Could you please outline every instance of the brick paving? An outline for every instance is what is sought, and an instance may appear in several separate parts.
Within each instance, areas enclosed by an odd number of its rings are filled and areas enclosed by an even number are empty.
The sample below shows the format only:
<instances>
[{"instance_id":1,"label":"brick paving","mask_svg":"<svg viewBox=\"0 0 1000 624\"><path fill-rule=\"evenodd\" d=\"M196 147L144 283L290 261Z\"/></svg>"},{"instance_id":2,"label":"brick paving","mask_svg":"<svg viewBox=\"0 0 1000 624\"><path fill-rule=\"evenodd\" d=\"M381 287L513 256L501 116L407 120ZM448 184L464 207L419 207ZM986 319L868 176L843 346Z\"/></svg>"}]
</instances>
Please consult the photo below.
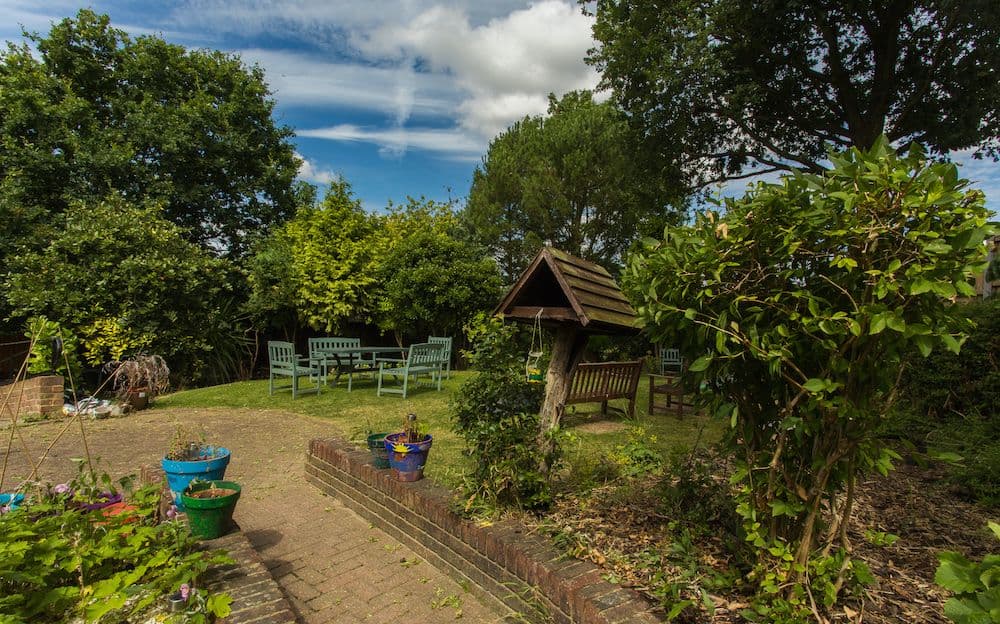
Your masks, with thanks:
<instances>
[{"instance_id":1,"label":"brick paving","mask_svg":"<svg viewBox=\"0 0 1000 624\"><path fill-rule=\"evenodd\" d=\"M210 442L224 443L234 454L226 476L243 484L243 494L234 516L282 589L301 623L391 623L403 618L431 623L444 622L499 623L506 620L477 599L474 595L387 534L379 530L333 498L325 496L304 481L303 460L310 439L331 435L329 425L318 419L270 410L193 410L147 411L122 418L85 423L91 455L101 458L99 469L115 477L134 472L142 465L157 465L178 425L203 427ZM67 421L41 423L21 429L28 453L15 438L6 482L27 477L30 465L53 440ZM54 446L39 471L42 481L59 482L76 474L72 458L84 455L79 428L73 424ZM0 431L5 448L8 431Z\"/></svg>"}]
</instances>

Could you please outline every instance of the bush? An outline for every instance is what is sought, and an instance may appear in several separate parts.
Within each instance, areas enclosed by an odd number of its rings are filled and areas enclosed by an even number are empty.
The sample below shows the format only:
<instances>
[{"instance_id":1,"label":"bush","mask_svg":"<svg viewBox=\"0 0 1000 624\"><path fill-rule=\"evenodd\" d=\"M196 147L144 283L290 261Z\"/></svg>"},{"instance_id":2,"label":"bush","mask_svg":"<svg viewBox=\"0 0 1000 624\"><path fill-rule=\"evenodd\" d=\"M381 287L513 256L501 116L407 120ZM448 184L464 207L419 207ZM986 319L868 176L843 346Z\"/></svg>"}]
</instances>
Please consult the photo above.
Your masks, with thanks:
<instances>
[{"instance_id":1,"label":"bush","mask_svg":"<svg viewBox=\"0 0 1000 624\"><path fill-rule=\"evenodd\" d=\"M538 471L538 456L541 451L538 442L538 416L544 385L527 383L519 366L517 328L504 325L502 321L480 314L465 329L475 347L467 356L480 373L463 384L453 403L454 428L466 441L465 453L473 460L472 472L467 476L465 487L468 498L467 510L475 506L512 506L528 509L542 509L552 501L547 479Z\"/></svg>"},{"instance_id":2,"label":"bush","mask_svg":"<svg viewBox=\"0 0 1000 624\"><path fill-rule=\"evenodd\" d=\"M1000 506L1000 443L995 434L1000 425L1000 362L1000 297L989 300L960 305L961 314L975 323L959 355L943 350L934 353L931 364L915 353L910 355L899 391L899 405L886 429L887 436L903 438L922 453L928 451L934 456L943 453L962 458L949 467L950 480L972 498L988 506Z\"/></svg>"},{"instance_id":3,"label":"bush","mask_svg":"<svg viewBox=\"0 0 1000 624\"><path fill-rule=\"evenodd\" d=\"M986 554L980 563L974 563L959 553L946 551L939 554L940 563L935 575L935 582L956 594L945 603L944 611L946 616L957 624L983 624L1000 623L1000 554ZM988 527L999 540L1000 538L1000 524L989 522Z\"/></svg>"}]
</instances>

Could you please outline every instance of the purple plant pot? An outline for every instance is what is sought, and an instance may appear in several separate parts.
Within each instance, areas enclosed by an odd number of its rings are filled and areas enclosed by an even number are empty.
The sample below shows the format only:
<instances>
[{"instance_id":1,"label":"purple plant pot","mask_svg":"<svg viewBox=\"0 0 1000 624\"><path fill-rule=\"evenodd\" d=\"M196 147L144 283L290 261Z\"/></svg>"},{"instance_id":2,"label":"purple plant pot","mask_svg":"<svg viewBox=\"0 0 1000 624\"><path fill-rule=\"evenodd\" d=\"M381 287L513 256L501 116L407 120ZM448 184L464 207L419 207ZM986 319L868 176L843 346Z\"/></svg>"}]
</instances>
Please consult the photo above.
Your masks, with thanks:
<instances>
[{"instance_id":1,"label":"purple plant pot","mask_svg":"<svg viewBox=\"0 0 1000 624\"><path fill-rule=\"evenodd\" d=\"M110 492L102 492L99 496L97 501L89 503L78 502L76 505L77 508L84 511L95 511L120 502L124 499L120 493L114 494Z\"/></svg>"}]
</instances>

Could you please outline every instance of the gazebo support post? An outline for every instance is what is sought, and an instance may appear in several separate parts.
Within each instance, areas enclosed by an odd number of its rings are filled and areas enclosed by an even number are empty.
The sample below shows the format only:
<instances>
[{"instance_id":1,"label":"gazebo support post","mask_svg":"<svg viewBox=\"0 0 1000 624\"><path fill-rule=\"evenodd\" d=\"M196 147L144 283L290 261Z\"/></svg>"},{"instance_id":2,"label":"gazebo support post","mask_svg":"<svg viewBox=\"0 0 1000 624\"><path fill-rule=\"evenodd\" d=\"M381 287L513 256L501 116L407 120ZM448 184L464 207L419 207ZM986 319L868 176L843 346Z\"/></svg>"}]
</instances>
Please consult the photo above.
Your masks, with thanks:
<instances>
[{"instance_id":1,"label":"gazebo support post","mask_svg":"<svg viewBox=\"0 0 1000 624\"><path fill-rule=\"evenodd\" d=\"M543 451L540 460L540 471L547 475L551 468L548 461L554 450L555 446L550 433L559 427L575 369L582 359L587 341L587 336L577 325L563 324L557 328L551 357L546 376L546 387L545 394L539 414L539 447Z\"/></svg>"}]
</instances>

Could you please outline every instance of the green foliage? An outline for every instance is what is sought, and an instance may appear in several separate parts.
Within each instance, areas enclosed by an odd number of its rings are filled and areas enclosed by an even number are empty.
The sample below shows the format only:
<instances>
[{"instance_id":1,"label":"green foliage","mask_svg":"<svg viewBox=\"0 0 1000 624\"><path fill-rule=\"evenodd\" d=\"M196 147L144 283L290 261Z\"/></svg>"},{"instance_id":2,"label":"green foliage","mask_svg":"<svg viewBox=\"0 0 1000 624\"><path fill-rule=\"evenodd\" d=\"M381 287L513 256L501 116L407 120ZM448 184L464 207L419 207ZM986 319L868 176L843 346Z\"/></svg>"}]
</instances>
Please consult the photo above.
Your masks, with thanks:
<instances>
[{"instance_id":1,"label":"green foliage","mask_svg":"<svg viewBox=\"0 0 1000 624\"><path fill-rule=\"evenodd\" d=\"M492 140L482 166L475 171L464 219L473 240L488 249L498 262L506 280L512 283L542 245L548 242L561 249L612 268L617 265L638 233L651 233L663 226L668 213L663 193L650 178L637 178L630 148L625 139L625 120L611 105L594 103L590 91L568 93L560 100L550 97L548 117L525 117Z\"/></svg>"},{"instance_id":2,"label":"green foliage","mask_svg":"<svg viewBox=\"0 0 1000 624\"><path fill-rule=\"evenodd\" d=\"M49 492L32 498L27 506L0 515L0 619L17 622L132 621L185 583L192 584L211 566L233 562L222 551L208 552L199 549L185 526L177 522L155 523L155 513L160 497L160 488L151 486L135 492L130 501L137 510L108 517L75 509L71 500L82 483L74 481L64 493ZM201 595L200 608L188 614L184 621L208 623L211 618L229 615L228 597Z\"/></svg>"},{"instance_id":3,"label":"green foliage","mask_svg":"<svg viewBox=\"0 0 1000 624\"><path fill-rule=\"evenodd\" d=\"M830 154L833 169L821 176L793 172L778 184L760 184L743 199L726 201L724 216L710 210L689 227L667 229L664 243L653 242L632 257L623 281L654 341L679 344L690 362L685 387L711 389L701 399L712 412L732 425L727 448L737 461L736 480L743 488L739 501L748 540L758 548L758 583L774 572L781 601L789 602L816 566L826 567L826 556L815 552L842 539L838 526L823 532L820 508L827 504L848 517L851 486L858 471L888 471L895 454L880 446L874 434L883 421L886 400L897 381L900 358L912 347L927 355L936 344L958 352L968 324L950 303L957 295L972 295L971 278L983 263L983 241L988 232L983 196L959 179L954 165L929 161L918 148L900 157L882 140L872 150Z\"/></svg>"},{"instance_id":4,"label":"green foliage","mask_svg":"<svg viewBox=\"0 0 1000 624\"><path fill-rule=\"evenodd\" d=\"M946 616L956 624L981 624L1000 623L1000 554L986 554L978 564L971 561L959 553L946 551L939 554L939 566L935 575L935 583L956 594L945 603L944 611ZM1000 524L989 522L988 527L999 540L1000 538Z\"/></svg>"},{"instance_id":5,"label":"green foliage","mask_svg":"<svg viewBox=\"0 0 1000 624\"><path fill-rule=\"evenodd\" d=\"M185 236L211 250L220 249L239 257L250 240L293 214L298 191L292 186L299 165L290 140L292 129L274 124L273 104L260 67L247 67L237 56L209 50L189 50L152 35L133 38L111 26L109 18L83 8L75 17L56 22L47 36L26 34L23 45L10 45L0 56L0 179L1 258L19 244L33 245L44 239L47 228L59 229L59 216L74 201L93 202L114 191L137 203L152 201L163 204L165 218L184 228Z\"/></svg>"},{"instance_id":6,"label":"green foliage","mask_svg":"<svg viewBox=\"0 0 1000 624\"><path fill-rule=\"evenodd\" d=\"M949 458L949 479L972 498L988 506L1000 506L1000 442L996 435L1000 422L1000 362L995 354L1000 353L1000 298L957 305L955 311L975 323L959 355L939 348L932 355L933 364L929 365L915 352L908 355L900 389L898 406L886 428L886 434L903 439L918 455L927 452L933 457Z\"/></svg>"},{"instance_id":7,"label":"green foliage","mask_svg":"<svg viewBox=\"0 0 1000 624\"><path fill-rule=\"evenodd\" d=\"M626 442L615 446L606 456L607 460L616 467L619 474L628 478L642 477L660 470L663 464L663 459L656 446L658 441L656 436L650 434L642 427L632 427L628 433L628 438Z\"/></svg>"},{"instance_id":8,"label":"green foliage","mask_svg":"<svg viewBox=\"0 0 1000 624\"><path fill-rule=\"evenodd\" d=\"M479 370L478 374L464 383L453 400L452 410L454 430L465 439L465 453L472 459L472 467L464 485L468 499L467 510L475 506L485 507L512 506L528 509L544 508L552 501L548 482L536 467L541 447L537 439L539 428L538 411L542 401L543 385L526 383L522 369L517 368L512 346L514 330L497 319L480 315L466 330L475 347L470 359Z\"/></svg>"},{"instance_id":9,"label":"green foliage","mask_svg":"<svg viewBox=\"0 0 1000 624\"><path fill-rule=\"evenodd\" d=\"M613 101L624 110L652 175L696 187L739 176L748 166L759 171L789 170L793 167L818 172L825 168L826 146L870 148L883 130L896 146L916 141L936 154L967 148L997 158L1000 145L1000 86L987 69L1000 65L1000 16L991 0L974 0L957 4L941 0L922 0L891 6L851 0L833 3L793 2L760 3L749 0L598 0L596 8L595 45L589 59L603 75L602 86L611 89Z\"/></svg>"},{"instance_id":10,"label":"green foliage","mask_svg":"<svg viewBox=\"0 0 1000 624\"><path fill-rule=\"evenodd\" d=\"M83 350L91 364L99 364L119 350L142 347L162 355L181 379L198 379L212 363L218 346L206 338L232 321L221 314L232 291L229 266L185 240L179 228L163 218L156 207L139 207L116 195L94 203L74 202L68 207L61 231L40 251L27 253L12 261L7 295L17 314L25 316L44 315L80 336Z\"/></svg>"},{"instance_id":11,"label":"green foliage","mask_svg":"<svg viewBox=\"0 0 1000 624\"><path fill-rule=\"evenodd\" d=\"M378 280L380 292L377 315L381 327L401 334L420 335L429 334L450 335L457 334L474 313L490 308L501 295L501 279L494 261L484 256L476 247L441 233L418 229L396 244L381 264Z\"/></svg>"},{"instance_id":12,"label":"green foliage","mask_svg":"<svg viewBox=\"0 0 1000 624\"><path fill-rule=\"evenodd\" d=\"M32 341L32 346L28 368L29 373L39 374L54 373L63 376L67 383L75 382L81 379L82 366L77 356L78 340L73 333L62 328L60 324L49 320L44 316L40 316L29 319L24 335ZM61 351L57 356L53 344L55 340L61 341Z\"/></svg>"}]
</instances>

